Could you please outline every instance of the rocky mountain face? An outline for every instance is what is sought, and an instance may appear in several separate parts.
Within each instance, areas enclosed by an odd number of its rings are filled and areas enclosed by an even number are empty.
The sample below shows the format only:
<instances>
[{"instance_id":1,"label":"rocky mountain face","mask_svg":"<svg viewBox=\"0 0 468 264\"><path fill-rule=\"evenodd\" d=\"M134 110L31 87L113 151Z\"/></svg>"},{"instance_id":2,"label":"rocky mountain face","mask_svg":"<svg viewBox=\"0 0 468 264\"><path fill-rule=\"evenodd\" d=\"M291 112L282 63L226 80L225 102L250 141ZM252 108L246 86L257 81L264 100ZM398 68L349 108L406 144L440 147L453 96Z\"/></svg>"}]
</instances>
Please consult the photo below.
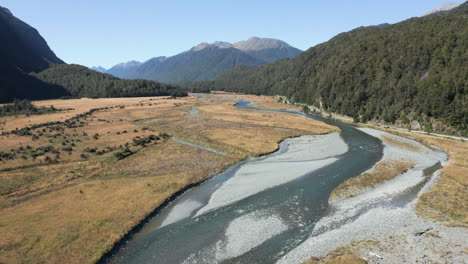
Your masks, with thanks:
<instances>
[{"instance_id":1,"label":"rocky mountain face","mask_svg":"<svg viewBox=\"0 0 468 264\"><path fill-rule=\"evenodd\" d=\"M423 15L422 16L422 17L434 14L436 13L448 11L453 9L461 5L463 3L452 2L448 2L450 3L445 3L438 7L428 12Z\"/></svg>"},{"instance_id":2,"label":"rocky mountain face","mask_svg":"<svg viewBox=\"0 0 468 264\"><path fill-rule=\"evenodd\" d=\"M276 61L287 58L293 58L300 54L302 51L291 46L281 40L253 37L248 40L238 42L233 44L226 42L219 41L212 43L201 43L193 47L189 50L171 57L157 57L149 60L139 65L125 68L120 67L120 64L105 72L121 78L154 80L171 83L208 80L214 79L229 70L238 65L256 66ZM118 71L112 69L118 67Z\"/></svg>"},{"instance_id":3,"label":"rocky mountain face","mask_svg":"<svg viewBox=\"0 0 468 264\"><path fill-rule=\"evenodd\" d=\"M293 58L300 54L302 51L290 46L285 42L280 40L274 39L253 37L245 41L241 41L233 44L234 47L256 58L264 61L268 63L272 62L286 58Z\"/></svg>"}]
</instances>

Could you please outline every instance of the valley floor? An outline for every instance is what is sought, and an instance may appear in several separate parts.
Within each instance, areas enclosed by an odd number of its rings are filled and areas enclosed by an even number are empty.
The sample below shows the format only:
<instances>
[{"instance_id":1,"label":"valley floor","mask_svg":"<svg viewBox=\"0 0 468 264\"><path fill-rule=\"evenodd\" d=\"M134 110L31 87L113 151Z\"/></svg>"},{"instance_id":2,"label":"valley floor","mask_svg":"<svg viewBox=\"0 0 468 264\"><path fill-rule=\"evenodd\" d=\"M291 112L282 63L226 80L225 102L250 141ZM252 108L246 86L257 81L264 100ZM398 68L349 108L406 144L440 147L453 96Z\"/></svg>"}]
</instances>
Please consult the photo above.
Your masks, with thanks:
<instances>
[{"instance_id":1,"label":"valley floor","mask_svg":"<svg viewBox=\"0 0 468 264\"><path fill-rule=\"evenodd\" d=\"M335 127L309 119L284 113L243 110L232 107L235 102L223 99L228 97L251 101L260 107L298 110L297 107L280 104L275 97L223 94L202 98L191 97L172 99L165 97L55 100L33 102L39 106L54 106L63 111L42 115L2 117L0 121L0 226L0 263L93 263L147 216L180 190L197 183L250 156L255 157L275 151L282 139L309 134L326 134L340 131ZM310 260L314 264L336 259L379 263L412 262L416 261L462 263L466 260L468 250L466 246L467 226L468 143L464 141L399 131L405 138L369 128L362 128L365 132L381 138L385 143L384 159L367 173L346 182L335 190L330 202L334 211L318 222L315 235L287 255L279 262L294 263ZM445 166L430 179L422 175L422 168L432 162L440 161ZM359 177L371 177L376 180L369 185ZM442 152L427 146L437 146L449 154L449 161ZM171 139L175 137L185 143Z\"/></svg>"},{"instance_id":2,"label":"valley floor","mask_svg":"<svg viewBox=\"0 0 468 264\"><path fill-rule=\"evenodd\" d=\"M205 179L248 156L258 156L275 151L280 141L286 138L307 134L324 134L340 130L320 122L287 114L245 110L232 108L234 102L215 96L207 99L190 97L173 99L165 97L96 99L51 100L33 102L40 107L53 105L61 111L49 114L1 118L0 159L0 263L94 263L137 224L181 189ZM262 104L278 104L273 97L248 97L249 100ZM171 135L193 144L227 153L226 155L198 148L172 140Z\"/></svg>"}]
</instances>

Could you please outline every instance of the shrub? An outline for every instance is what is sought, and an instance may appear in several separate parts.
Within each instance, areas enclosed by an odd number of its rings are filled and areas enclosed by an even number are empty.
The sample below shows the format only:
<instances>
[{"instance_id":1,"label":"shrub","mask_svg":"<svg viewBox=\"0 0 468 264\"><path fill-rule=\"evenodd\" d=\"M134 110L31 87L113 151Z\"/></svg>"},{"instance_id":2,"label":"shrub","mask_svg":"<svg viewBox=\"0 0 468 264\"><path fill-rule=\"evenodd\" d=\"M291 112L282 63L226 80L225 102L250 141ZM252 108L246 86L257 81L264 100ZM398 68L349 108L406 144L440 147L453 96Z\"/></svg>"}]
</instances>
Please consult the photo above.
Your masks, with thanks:
<instances>
[{"instance_id":1,"label":"shrub","mask_svg":"<svg viewBox=\"0 0 468 264\"><path fill-rule=\"evenodd\" d=\"M123 148L122 148L116 152L113 153L113 156L119 160L123 159L133 154L135 154L127 147Z\"/></svg>"}]
</instances>

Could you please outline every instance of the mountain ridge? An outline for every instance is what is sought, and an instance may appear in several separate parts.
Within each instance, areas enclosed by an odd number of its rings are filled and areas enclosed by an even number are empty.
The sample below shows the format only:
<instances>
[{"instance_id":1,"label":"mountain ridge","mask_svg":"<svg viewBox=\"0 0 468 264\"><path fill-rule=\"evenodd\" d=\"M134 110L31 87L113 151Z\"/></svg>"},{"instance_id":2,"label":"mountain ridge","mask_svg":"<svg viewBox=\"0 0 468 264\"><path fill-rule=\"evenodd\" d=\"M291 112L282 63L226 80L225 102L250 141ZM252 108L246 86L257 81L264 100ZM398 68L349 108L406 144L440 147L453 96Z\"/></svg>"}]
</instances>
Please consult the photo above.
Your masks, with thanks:
<instances>
[{"instance_id":1,"label":"mountain ridge","mask_svg":"<svg viewBox=\"0 0 468 264\"><path fill-rule=\"evenodd\" d=\"M141 65L142 63L138 61L133 60L126 62L117 64L110 68L102 72L105 73L110 74L115 76L118 77L123 75L135 69Z\"/></svg>"},{"instance_id":2,"label":"mountain ridge","mask_svg":"<svg viewBox=\"0 0 468 264\"><path fill-rule=\"evenodd\" d=\"M302 51L291 46L284 41L267 38L252 37L247 40L233 43L221 41L216 41L212 43L202 42L185 51L170 57L156 57L148 60L135 67L124 69L117 71L108 70L104 72L111 74L117 77L129 79L142 79L159 81L172 83L192 81L211 80L238 65L257 66L271 62L287 58L293 58L300 54ZM113 67L118 67L119 63Z\"/></svg>"}]
</instances>

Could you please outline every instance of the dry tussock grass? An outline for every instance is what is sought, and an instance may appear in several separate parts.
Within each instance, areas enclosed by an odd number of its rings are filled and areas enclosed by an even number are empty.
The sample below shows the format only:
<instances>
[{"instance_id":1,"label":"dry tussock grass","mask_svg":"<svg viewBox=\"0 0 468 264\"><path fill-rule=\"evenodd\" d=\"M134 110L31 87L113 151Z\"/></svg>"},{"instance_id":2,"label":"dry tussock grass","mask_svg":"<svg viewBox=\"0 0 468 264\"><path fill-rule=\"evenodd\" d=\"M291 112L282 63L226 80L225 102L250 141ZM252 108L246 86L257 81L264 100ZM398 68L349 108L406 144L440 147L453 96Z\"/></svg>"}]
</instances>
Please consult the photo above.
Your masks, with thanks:
<instances>
[{"instance_id":1,"label":"dry tussock grass","mask_svg":"<svg viewBox=\"0 0 468 264\"><path fill-rule=\"evenodd\" d=\"M219 120L237 123L261 125L261 126L293 129L302 130L314 134L319 134L330 133L330 131L339 131L338 128L328 125L318 121L299 116L296 116L284 113L274 113L270 112L254 111L243 109L237 109L232 107L233 103L229 101L224 103L199 107L198 108L203 114L210 115L211 118Z\"/></svg>"},{"instance_id":2,"label":"dry tussock grass","mask_svg":"<svg viewBox=\"0 0 468 264\"><path fill-rule=\"evenodd\" d=\"M434 145L442 149L448 153L450 158L450 163L442 169L440 178L428 192L424 193L420 196L416 206L417 212L422 216L441 221L450 226L459 226L468 227L468 143L457 140L440 138L429 136L415 136L421 141L428 144Z\"/></svg>"},{"instance_id":3,"label":"dry tussock grass","mask_svg":"<svg viewBox=\"0 0 468 264\"><path fill-rule=\"evenodd\" d=\"M221 128L211 130L207 132L207 137L212 140L243 150L250 154L250 156L257 156L268 153L274 152L278 147L277 143L283 139L296 136L303 133L294 130L275 128L276 129L261 127L251 127L247 126L240 128L233 128L229 129Z\"/></svg>"},{"instance_id":4,"label":"dry tussock grass","mask_svg":"<svg viewBox=\"0 0 468 264\"><path fill-rule=\"evenodd\" d=\"M468 142L449 138L445 138L429 135L419 134L402 131L396 131L389 129L385 129L370 125L365 126L383 130L390 133L410 136L422 143L435 146L445 151L449 155L450 163L441 170L440 177L430 190L420 196L416 205L416 212L421 216L441 222L449 226L457 226L468 227Z\"/></svg>"},{"instance_id":5,"label":"dry tussock grass","mask_svg":"<svg viewBox=\"0 0 468 264\"><path fill-rule=\"evenodd\" d=\"M39 107L48 107L52 105L58 109L63 111L42 115L35 115L27 116L23 115L15 116L0 117L1 129L7 131L35 124L54 121L62 121L89 110L95 108L118 106L123 106L127 109L133 109L171 107L175 104L185 103L198 100L195 98L188 97L168 100L168 97L137 97L135 98L108 98L92 99L88 98L64 100L46 100L32 102ZM142 107L141 104L145 104Z\"/></svg>"},{"instance_id":6,"label":"dry tussock grass","mask_svg":"<svg viewBox=\"0 0 468 264\"><path fill-rule=\"evenodd\" d=\"M277 97L257 95L232 94L224 94L220 93L222 94L209 94L212 96L216 98L221 98L226 97L245 100L248 101L253 102L255 106L257 106L261 108L268 108L282 110L290 110L301 111L302 109L301 107L292 105L288 105L283 103L279 103L279 98Z\"/></svg>"},{"instance_id":7,"label":"dry tussock grass","mask_svg":"<svg viewBox=\"0 0 468 264\"><path fill-rule=\"evenodd\" d=\"M364 264L368 262L360 257L356 254L357 251L373 246L380 244L377 241L369 240L366 241L353 241L348 245L344 247L340 247L329 252L324 256L311 258L311 259L302 264Z\"/></svg>"},{"instance_id":8,"label":"dry tussock grass","mask_svg":"<svg viewBox=\"0 0 468 264\"><path fill-rule=\"evenodd\" d=\"M397 138L395 137L382 135L381 137L383 141L389 144L391 144L401 148L409 150L415 152L420 152L421 150L418 146L402 139Z\"/></svg>"},{"instance_id":9,"label":"dry tussock grass","mask_svg":"<svg viewBox=\"0 0 468 264\"><path fill-rule=\"evenodd\" d=\"M287 137L305 134L322 134L340 130L335 127L317 121L282 113L260 112L233 108L233 101L221 102L215 99L201 99L195 106L187 105L179 106L175 112L161 111L158 115L148 119L141 120L138 124L156 128L195 144L218 149L234 154L256 156L270 152L277 148L277 143ZM192 108L198 110L200 114L192 115L186 114Z\"/></svg>"},{"instance_id":10,"label":"dry tussock grass","mask_svg":"<svg viewBox=\"0 0 468 264\"><path fill-rule=\"evenodd\" d=\"M227 157L204 151L171 141L167 141L147 148L121 161L115 161L110 158L98 161L87 161L76 166L61 164L40 167L43 171L38 175L38 181L21 187L13 196L1 198L2 212L0 219L0 230L2 237L0 244L1 260L9 263L24 262L71 263L90 263L95 261L137 223L171 195L188 185L202 180L239 159ZM80 176L69 181L75 174Z\"/></svg>"},{"instance_id":11,"label":"dry tussock grass","mask_svg":"<svg viewBox=\"0 0 468 264\"><path fill-rule=\"evenodd\" d=\"M341 184L331 192L330 200L343 199L355 196L366 191L367 190L372 188L405 172L409 169L414 166L414 163L401 160L383 160L378 163L372 171L364 173L356 177L349 179Z\"/></svg>"},{"instance_id":12,"label":"dry tussock grass","mask_svg":"<svg viewBox=\"0 0 468 264\"><path fill-rule=\"evenodd\" d=\"M75 108L71 110L47 115L3 119L3 130L51 121L63 120L97 107L122 105L126 107L99 111L83 119L83 127L65 128L58 137L50 137L55 131L47 132L36 141L29 137L10 135L0 137L0 151L7 151L11 148L29 145L33 148L50 145L58 149L75 143L71 154L62 151L57 163L47 164L44 157L0 161L0 262L11 263L93 263L135 225L173 194L188 185L202 180L249 155L256 155L270 151L277 147L277 142L288 136L336 130L320 123L296 124L299 120L278 116L242 113L248 124L218 119L216 115L235 115L240 112L232 110L232 104L223 106L218 113L201 113L195 116L187 113L192 108L214 107L222 101L215 99L184 98L173 100L162 98L114 98L107 99L55 100L34 102L41 106L53 104L56 108ZM128 145L135 154L118 161L110 151L98 156L89 152L86 159L80 155L90 148L102 149L124 145L135 137L144 137L162 132L190 140L194 143L229 151L230 155L222 155L194 148L165 138L141 147ZM314 130L314 124L321 127ZM97 133L99 137L92 137Z\"/></svg>"}]
</instances>

